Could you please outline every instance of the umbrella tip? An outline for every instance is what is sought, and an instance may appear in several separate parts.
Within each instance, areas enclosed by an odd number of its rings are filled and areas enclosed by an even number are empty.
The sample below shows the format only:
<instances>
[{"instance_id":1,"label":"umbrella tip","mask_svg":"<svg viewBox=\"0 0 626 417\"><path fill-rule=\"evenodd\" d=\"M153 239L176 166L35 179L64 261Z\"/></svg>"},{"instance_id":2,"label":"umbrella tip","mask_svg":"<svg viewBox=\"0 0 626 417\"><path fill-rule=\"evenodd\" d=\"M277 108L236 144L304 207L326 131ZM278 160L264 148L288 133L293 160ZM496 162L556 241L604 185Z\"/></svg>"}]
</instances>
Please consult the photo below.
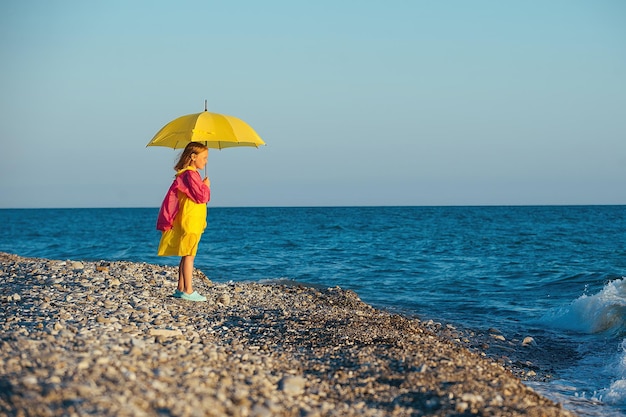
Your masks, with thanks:
<instances>
[{"instance_id":1,"label":"umbrella tip","mask_svg":"<svg viewBox=\"0 0 626 417\"><path fill-rule=\"evenodd\" d=\"M207 111L207 101L205 98L204 104L205 106L204 111Z\"/></svg>"}]
</instances>

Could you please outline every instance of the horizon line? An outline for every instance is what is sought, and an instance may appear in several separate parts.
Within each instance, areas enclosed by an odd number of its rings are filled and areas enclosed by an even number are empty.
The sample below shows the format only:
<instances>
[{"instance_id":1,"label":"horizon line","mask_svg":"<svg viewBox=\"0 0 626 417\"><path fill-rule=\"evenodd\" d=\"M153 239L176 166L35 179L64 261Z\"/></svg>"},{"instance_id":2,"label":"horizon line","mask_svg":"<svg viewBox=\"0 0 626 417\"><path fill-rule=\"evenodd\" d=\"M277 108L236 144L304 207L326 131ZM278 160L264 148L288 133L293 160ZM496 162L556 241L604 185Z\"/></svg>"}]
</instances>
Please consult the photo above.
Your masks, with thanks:
<instances>
[{"instance_id":1,"label":"horizon line","mask_svg":"<svg viewBox=\"0 0 626 417\"><path fill-rule=\"evenodd\" d=\"M553 204L425 204L421 205L403 204L375 205L364 204L344 205L260 205L232 206L228 205L218 206L208 206L208 208L223 209L262 208L391 208L395 207L400 208L418 207L427 208L437 208L444 207L455 208L474 207L478 208L483 207L588 207L611 206L613 207L626 206L626 203L598 203L588 204L562 203L558 204ZM96 206L64 207L60 206L58 207L0 207L0 210L51 210L60 209L64 210L81 209L159 209L161 206Z\"/></svg>"}]
</instances>

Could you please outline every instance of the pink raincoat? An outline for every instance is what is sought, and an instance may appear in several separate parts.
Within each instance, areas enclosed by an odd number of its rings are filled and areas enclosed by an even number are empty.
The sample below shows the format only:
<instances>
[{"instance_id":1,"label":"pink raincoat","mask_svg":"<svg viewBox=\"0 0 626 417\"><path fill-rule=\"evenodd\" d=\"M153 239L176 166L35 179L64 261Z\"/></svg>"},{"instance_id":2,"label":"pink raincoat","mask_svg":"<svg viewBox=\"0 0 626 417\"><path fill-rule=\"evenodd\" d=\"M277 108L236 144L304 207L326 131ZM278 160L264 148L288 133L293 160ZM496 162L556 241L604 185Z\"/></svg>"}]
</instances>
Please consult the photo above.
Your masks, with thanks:
<instances>
[{"instance_id":1,"label":"pink raincoat","mask_svg":"<svg viewBox=\"0 0 626 417\"><path fill-rule=\"evenodd\" d=\"M163 231L158 251L158 256L184 256L196 254L198 242L206 226L206 204L210 199L210 188L202 182L200 175L194 167L188 167L178 172L162 203L157 220L157 229Z\"/></svg>"}]
</instances>

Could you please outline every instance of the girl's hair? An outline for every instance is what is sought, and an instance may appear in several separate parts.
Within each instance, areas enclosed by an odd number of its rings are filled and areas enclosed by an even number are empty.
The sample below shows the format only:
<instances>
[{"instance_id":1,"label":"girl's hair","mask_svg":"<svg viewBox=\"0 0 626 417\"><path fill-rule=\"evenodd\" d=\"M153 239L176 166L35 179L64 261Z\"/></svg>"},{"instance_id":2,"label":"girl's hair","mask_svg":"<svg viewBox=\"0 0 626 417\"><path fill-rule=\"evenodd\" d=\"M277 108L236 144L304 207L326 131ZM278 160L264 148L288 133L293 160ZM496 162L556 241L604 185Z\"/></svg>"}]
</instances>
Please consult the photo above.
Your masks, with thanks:
<instances>
[{"instance_id":1,"label":"girl's hair","mask_svg":"<svg viewBox=\"0 0 626 417\"><path fill-rule=\"evenodd\" d=\"M189 142L181 154L179 159L177 163L174 167L175 170L178 171L192 165L192 156L200 153L208 149L208 147L201 143L197 142Z\"/></svg>"}]
</instances>

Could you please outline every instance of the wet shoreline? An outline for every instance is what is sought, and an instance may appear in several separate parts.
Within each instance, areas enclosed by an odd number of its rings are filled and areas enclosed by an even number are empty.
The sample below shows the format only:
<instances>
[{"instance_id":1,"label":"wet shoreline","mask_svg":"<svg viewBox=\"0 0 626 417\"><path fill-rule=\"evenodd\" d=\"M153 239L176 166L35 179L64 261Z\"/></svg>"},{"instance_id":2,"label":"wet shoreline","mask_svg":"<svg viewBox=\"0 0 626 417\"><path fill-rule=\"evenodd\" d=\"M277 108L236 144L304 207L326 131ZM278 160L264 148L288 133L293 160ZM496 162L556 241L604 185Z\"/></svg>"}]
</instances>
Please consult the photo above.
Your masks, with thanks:
<instances>
[{"instance_id":1,"label":"wet shoreline","mask_svg":"<svg viewBox=\"0 0 626 417\"><path fill-rule=\"evenodd\" d=\"M362 302L354 292L335 288L323 289L293 285L247 283L211 283L199 270L194 281L197 291L209 298L207 303L193 303L171 297L176 283L177 268L143 263L67 261L27 258L0 253L1 267L2 345L0 410L9 415L130 415L341 416L481 415L486 416L567 416L574 415L525 386L519 377L548 377L535 365L520 358L493 360L485 352L500 346L505 353L509 344L534 343L529 340L508 341L494 330L481 335L470 335L453 327L376 309Z\"/></svg>"}]
</instances>

